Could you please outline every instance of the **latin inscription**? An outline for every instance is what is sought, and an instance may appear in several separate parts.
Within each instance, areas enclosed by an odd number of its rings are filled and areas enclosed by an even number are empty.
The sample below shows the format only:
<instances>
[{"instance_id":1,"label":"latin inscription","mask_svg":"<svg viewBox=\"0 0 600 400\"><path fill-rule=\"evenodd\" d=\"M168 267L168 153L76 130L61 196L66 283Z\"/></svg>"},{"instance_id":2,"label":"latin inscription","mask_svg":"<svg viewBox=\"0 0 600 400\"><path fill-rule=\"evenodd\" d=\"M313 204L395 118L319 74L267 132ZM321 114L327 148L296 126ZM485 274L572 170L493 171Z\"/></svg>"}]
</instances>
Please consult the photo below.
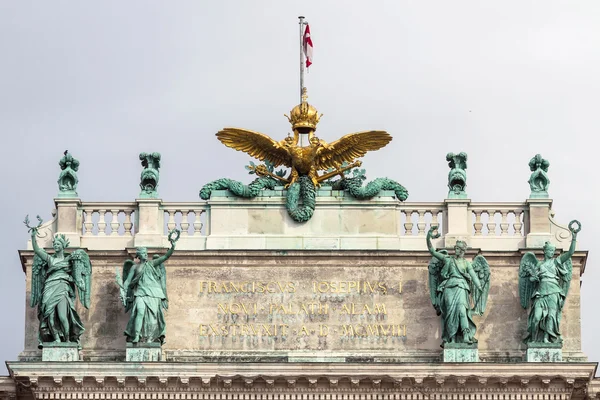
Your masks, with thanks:
<instances>
[{"instance_id":1,"label":"latin inscription","mask_svg":"<svg viewBox=\"0 0 600 400\"><path fill-rule=\"evenodd\" d=\"M204 316L206 320L199 324L199 335L206 338L227 337L264 337L284 340L289 337L306 337L315 336L321 338L336 336L342 339L363 338L407 338L406 324L397 322L399 318L392 318L393 322L388 322L388 316L401 309L399 305L402 288L402 281L390 282L361 280L353 281L312 281L304 282L282 281L250 281L201 281L199 285L199 295L209 297L216 306L214 316Z\"/></svg>"}]
</instances>

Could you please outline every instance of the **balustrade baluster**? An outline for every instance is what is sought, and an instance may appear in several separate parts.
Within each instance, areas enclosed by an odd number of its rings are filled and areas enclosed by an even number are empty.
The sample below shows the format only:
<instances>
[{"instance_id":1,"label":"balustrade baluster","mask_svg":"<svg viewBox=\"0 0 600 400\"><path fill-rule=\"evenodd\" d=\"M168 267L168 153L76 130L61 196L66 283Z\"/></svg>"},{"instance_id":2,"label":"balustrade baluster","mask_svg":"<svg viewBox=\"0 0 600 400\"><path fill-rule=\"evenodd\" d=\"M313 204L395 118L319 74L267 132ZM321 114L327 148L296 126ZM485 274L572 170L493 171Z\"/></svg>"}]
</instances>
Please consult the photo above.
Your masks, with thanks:
<instances>
[{"instance_id":1,"label":"balustrade baluster","mask_svg":"<svg viewBox=\"0 0 600 400\"><path fill-rule=\"evenodd\" d=\"M133 224L131 220L131 217L133 210L124 210L125 218L125 220L123 224L124 230L124 235L126 235L130 236L134 233L132 233Z\"/></svg>"},{"instance_id":2,"label":"balustrade baluster","mask_svg":"<svg viewBox=\"0 0 600 400\"><path fill-rule=\"evenodd\" d=\"M84 225L85 229L85 236L89 236L93 235L93 214L94 210L92 209L84 209L85 215Z\"/></svg>"},{"instance_id":3,"label":"balustrade baluster","mask_svg":"<svg viewBox=\"0 0 600 400\"><path fill-rule=\"evenodd\" d=\"M426 210L418 210L418 221L417 225L418 231L417 235L420 236L424 236L425 234L425 230L426 226L425 217Z\"/></svg>"},{"instance_id":4,"label":"balustrade baluster","mask_svg":"<svg viewBox=\"0 0 600 400\"><path fill-rule=\"evenodd\" d=\"M509 211L507 210L501 211L501 213L502 218L500 224L501 232L500 236L504 236L508 235L508 232L509 224L507 220L507 218Z\"/></svg>"},{"instance_id":5,"label":"balustrade baluster","mask_svg":"<svg viewBox=\"0 0 600 400\"><path fill-rule=\"evenodd\" d=\"M405 235L412 235L413 224L412 221L412 216L413 210L406 210L405 213L406 219L404 225L405 231Z\"/></svg>"},{"instance_id":6,"label":"balustrade baluster","mask_svg":"<svg viewBox=\"0 0 600 400\"><path fill-rule=\"evenodd\" d=\"M119 235L118 229L119 229L120 224L118 220L118 215L120 210L116 209L112 210L111 211L112 217L111 224L110 222L111 231L110 235L114 235L115 236Z\"/></svg>"},{"instance_id":7,"label":"balustrade baluster","mask_svg":"<svg viewBox=\"0 0 600 400\"><path fill-rule=\"evenodd\" d=\"M176 227L175 216L175 212L176 214L177 210L169 210L171 211L167 211L169 216L168 222L167 225L167 229L168 231L172 231Z\"/></svg>"},{"instance_id":8,"label":"balustrade baluster","mask_svg":"<svg viewBox=\"0 0 600 400\"><path fill-rule=\"evenodd\" d=\"M480 210L476 210L472 212L474 212L475 216L474 231L475 229L474 236L481 236L482 234L483 223L481 221L481 217L482 211Z\"/></svg>"},{"instance_id":9,"label":"balustrade baluster","mask_svg":"<svg viewBox=\"0 0 600 400\"><path fill-rule=\"evenodd\" d=\"M438 228L434 230L434 234L437 234L439 230L438 214L438 210L431 210L432 218L430 226L434 226Z\"/></svg>"},{"instance_id":10,"label":"balustrade baluster","mask_svg":"<svg viewBox=\"0 0 600 400\"><path fill-rule=\"evenodd\" d=\"M188 219L190 210L183 210L181 211L182 215L181 224L180 223L182 235L187 236L189 235L188 229L190 224Z\"/></svg>"},{"instance_id":11,"label":"balustrade baluster","mask_svg":"<svg viewBox=\"0 0 600 400\"><path fill-rule=\"evenodd\" d=\"M106 229L107 225L106 216L107 210L97 210L99 214L98 227L98 235L106 235Z\"/></svg>"},{"instance_id":12,"label":"balustrade baluster","mask_svg":"<svg viewBox=\"0 0 600 400\"><path fill-rule=\"evenodd\" d=\"M496 230L495 215L496 211L492 209L491 209L487 211L488 215L488 223L486 224L488 231L488 236L495 236L496 234Z\"/></svg>"},{"instance_id":13,"label":"balustrade baluster","mask_svg":"<svg viewBox=\"0 0 600 400\"><path fill-rule=\"evenodd\" d=\"M194 235L199 235L201 234L202 224L200 218L201 218L201 214L204 213L204 210L194 210L195 216L194 223L193 228L194 226Z\"/></svg>"},{"instance_id":14,"label":"balustrade baluster","mask_svg":"<svg viewBox=\"0 0 600 400\"><path fill-rule=\"evenodd\" d=\"M523 236L523 234L522 229L523 225L521 221L521 217L523 213L523 210L514 210L515 219L513 225L516 237L517 236Z\"/></svg>"}]
</instances>

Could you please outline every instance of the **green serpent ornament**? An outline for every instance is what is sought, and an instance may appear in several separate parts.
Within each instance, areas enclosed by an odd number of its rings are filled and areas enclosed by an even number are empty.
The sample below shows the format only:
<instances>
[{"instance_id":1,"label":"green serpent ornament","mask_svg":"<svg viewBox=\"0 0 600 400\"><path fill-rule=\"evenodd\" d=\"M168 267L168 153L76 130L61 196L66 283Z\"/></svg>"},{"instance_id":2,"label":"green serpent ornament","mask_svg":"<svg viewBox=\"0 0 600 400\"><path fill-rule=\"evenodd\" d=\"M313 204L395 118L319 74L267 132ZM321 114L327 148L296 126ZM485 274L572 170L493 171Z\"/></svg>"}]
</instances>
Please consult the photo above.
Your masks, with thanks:
<instances>
[{"instance_id":1,"label":"green serpent ornament","mask_svg":"<svg viewBox=\"0 0 600 400\"><path fill-rule=\"evenodd\" d=\"M245 185L241 182L226 178L222 178L204 185L201 189L199 193L200 198L207 201L210 197L213 190L223 190L227 189L237 196L245 198L254 198L264 189L274 189L277 183L275 179L268 176L260 176L248 185Z\"/></svg>"},{"instance_id":2,"label":"green serpent ornament","mask_svg":"<svg viewBox=\"0 0 600 400\"><path fill-rule=\"evenodd\" d=\"M332 190L343 190L347 192L353 197L360 200L367 200L376 196L383 190L393 190L400 201L405 201L408 197L408 191L397 182L387 178L378 178L370 182L362 188L363 181L367 178L363 175L354 177L338 180L331 183ZM306 222L313 216L316 204L316 189L311 179L307 176L301 176L287 189L286 208L291 218L297 222ZM228 178L223 178L204 185L199 194L201 199L208 200L213 190L228 190L237 196L247 198L253 198L258 196L261 190L266 189L273 190L278 182L270 176L261 176L248 185Z\"/></svg>"}]
</instances>

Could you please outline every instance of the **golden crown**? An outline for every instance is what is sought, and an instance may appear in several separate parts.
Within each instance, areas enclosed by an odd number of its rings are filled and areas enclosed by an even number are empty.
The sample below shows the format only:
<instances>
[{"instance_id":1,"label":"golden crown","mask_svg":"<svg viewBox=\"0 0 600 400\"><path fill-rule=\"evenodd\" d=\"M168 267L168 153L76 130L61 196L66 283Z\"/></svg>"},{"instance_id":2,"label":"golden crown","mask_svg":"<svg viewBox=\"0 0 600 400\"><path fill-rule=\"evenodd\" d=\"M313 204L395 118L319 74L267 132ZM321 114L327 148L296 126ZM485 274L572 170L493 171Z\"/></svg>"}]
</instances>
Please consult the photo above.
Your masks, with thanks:
<instances>
[{"instance_id":1,"label":"golden crown","mask_svg":"<svg viewBox=\"0 0 600 400\"><path fill-rule=\"evenodd\" d=\"M322 115L323 114L319 114L315 107L307 103L307 89L303 87L302 92L302 102L291 110L290 115L291 116L285 115L289 121L292 125L292 129L305 128L309 128L316 131L316 127Z\"/></svg>"}]
</instances>

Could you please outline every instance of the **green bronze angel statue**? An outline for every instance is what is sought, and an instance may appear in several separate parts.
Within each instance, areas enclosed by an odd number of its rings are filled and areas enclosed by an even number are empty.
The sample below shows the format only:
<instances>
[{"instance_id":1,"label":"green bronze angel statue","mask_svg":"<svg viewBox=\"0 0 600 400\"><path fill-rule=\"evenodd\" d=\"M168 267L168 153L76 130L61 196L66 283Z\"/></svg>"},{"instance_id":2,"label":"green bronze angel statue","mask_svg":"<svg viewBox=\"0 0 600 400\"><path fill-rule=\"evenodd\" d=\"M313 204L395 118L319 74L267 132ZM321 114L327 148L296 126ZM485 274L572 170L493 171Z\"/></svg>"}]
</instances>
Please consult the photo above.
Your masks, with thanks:
<instances>
[{"instance_id":1,"label":"green bronze angel statue","mask_svg":"<svg viewBox=\"0 0 600 400\"><path fill-rule=\"evenodd\" d=\"M120 288L120 297L126 311L131 314L125 331L126 341L133 343L152 343L157 342L164 345L166 330L166 325L163 310L168 308L165 262L173 253L175 249L175 244L179 238L180 231L174 230L169 232L168 239L172 247L162 256L155 255L152 260L148 260L148 253L146 247L137 247L135 256L139 263L129 260L125 261L123 271L124 283L117 270L117 282Z\"/></svg>"},{"instance_id":2,"label":"green bronze angel statue","mask_svg":"<svg viewBox=\"0 0 600 400\"><path fill-rule=\"evenodd\" d=\"M572 277L572 256L576 247L576 237L581 228L581 224L574 219L568 226L572 234L572 240L569 250L557 257L553 257L556 249L552 243L546 242L543 248L544 260L540 262L533 253L528 252L521 258L519 273L519 292L521 304L524 309L530 308L529 312L526 343L562 344L560 329L560 324L563 307L568 293Z\"/></svg>"},{"instance_id":3,"label":"green bronze angel statue","mask_svg":"<svg viewBox=\"0 0 600 400\"><path fill-rule=\"evenodd\" d=\"M29 220L27 216L24 222L31 232L31 238L34 254L32 270L30 306L38 308L39 330L38 340L40 349L47 342L59 343L64 342L80 344L80 337L85 329L75 306L76 292L78 292L79 301L87 309L90 305L92 265L86 252L80 248L68 254L65 250L69 245L69 241L64 235L58 234L53 238L53 254L48 253L38 245L36 238L43 220L38 216L39 225L33 227L29 225Z\"/></svg>"},{"instance_id":4,"label":"green bronze angel statue","mask_svg":"<svg viewBox=\"0 0 600 400\"><path fill-rule=\"evenodd\" d=\"M433 257L429 264L429 285L431 302L437 313L442 319L442 347L451 343L477 344L475 337L476 327L472 315L482 315L485 310L490 286L490 270L488 262L482 255L476 256L471 263L463 257L467 248L466 242L458 240L455 246L455 256L450 256L446 250L437 251L434 247L431 240L439 237L439 233L435 233L438 226L432 226L426 236L428 250Z\"/></svg>"}]
</instances>

